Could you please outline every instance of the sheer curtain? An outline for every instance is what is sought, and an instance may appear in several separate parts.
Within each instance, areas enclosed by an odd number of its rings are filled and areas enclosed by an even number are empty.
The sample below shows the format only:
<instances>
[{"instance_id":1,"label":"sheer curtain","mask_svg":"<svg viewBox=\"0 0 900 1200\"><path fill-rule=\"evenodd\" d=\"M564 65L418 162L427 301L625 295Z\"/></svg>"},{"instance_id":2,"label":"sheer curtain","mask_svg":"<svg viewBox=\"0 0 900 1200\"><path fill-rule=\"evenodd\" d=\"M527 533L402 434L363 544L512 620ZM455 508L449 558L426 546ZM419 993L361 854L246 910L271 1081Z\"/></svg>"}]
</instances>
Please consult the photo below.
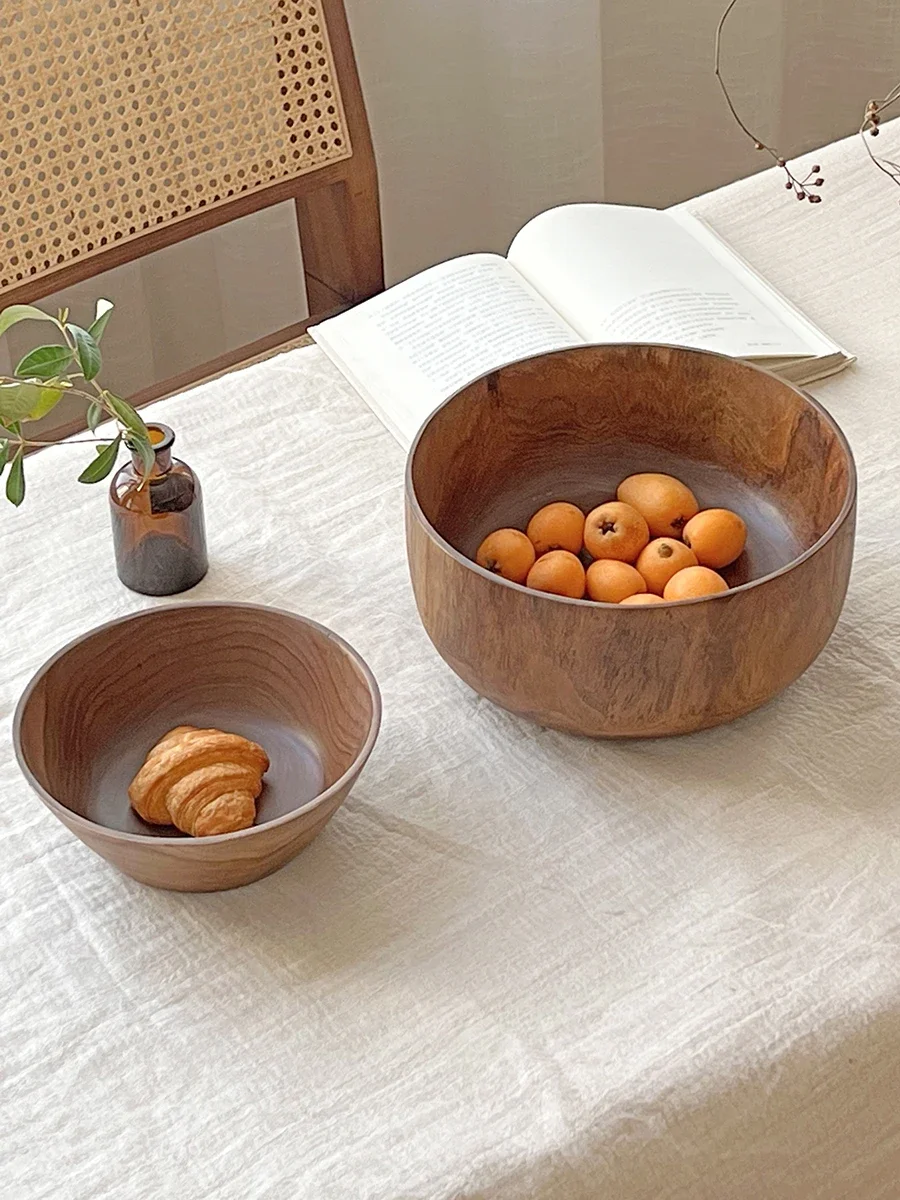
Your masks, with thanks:
<instances>
[{"instance_id":1,"label":"sheer curtain","mask_svg":"<svg viewBox=\"0 0 900 1200\"><path fill-rule=\"evenodd\" d=\"M587 198L663 207L769 165L742 136L729 117L713 73L714 34L725 0L454 0L347 0L381 171L388 273L394 279L446 256L476 247L503 250L524 219L553 204ZM726 24L723 68L741 114L766 141L793 156L857 129L867 98L883 95L900 77L900 8L890 0L740 0ZM872 187L885 189L887 206L894 200L890 187L873 174ZM900 140L900 129L879 144ZM868 169L860 147L860 171Z\"/></svg>"},{"instance_id":2,"label":"sheer curtain","mask_svg":"<svg viewBox=\"0 0 900 1200\"><path fill-rule=\"evenodd\" d=\"M732 124L712 74L713 39L723 0L346 0L379 160L388 280L394 280L449 256L476 249L504 250L523 221L550 205L586 199L666 206L767 165ZM96 294L112 297L122 309L106 336L110 383L127 393L297 319L304 313L292 206L282 206L70 290L63 299L85 317ZM742 115L766 140L792 155L853 131L868 97L883 95L900 75L900 15L891 0L740 0L727 26L724 68ZM859 166L884 193L886 210L895 202L892 188L867 165L861 147ZM900 127L885 132L878 147L900 159Z\"/></svg>"}]
</instances>

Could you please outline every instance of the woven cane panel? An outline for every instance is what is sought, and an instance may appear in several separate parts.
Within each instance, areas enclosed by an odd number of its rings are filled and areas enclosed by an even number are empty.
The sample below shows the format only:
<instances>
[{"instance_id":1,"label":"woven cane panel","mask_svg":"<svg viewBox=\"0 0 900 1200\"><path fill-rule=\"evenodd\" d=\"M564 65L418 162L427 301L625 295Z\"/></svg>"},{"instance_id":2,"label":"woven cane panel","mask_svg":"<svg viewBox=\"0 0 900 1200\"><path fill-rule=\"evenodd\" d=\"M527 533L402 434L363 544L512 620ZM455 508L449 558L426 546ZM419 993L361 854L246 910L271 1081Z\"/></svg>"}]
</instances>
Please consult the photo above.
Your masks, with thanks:
<instances>
[{"instance_id":1,"label":"woven cane panel","mask_svg":"<svg viewBox=\"0 0 900 1200\"><path fill-rule=\"evenodd\" d=\"M303 0L22 0L5 4L0 36L0 289L47 274L72 261L252 190L302 175L352 154L321 5Z\"/></svg>"}]
</instances>

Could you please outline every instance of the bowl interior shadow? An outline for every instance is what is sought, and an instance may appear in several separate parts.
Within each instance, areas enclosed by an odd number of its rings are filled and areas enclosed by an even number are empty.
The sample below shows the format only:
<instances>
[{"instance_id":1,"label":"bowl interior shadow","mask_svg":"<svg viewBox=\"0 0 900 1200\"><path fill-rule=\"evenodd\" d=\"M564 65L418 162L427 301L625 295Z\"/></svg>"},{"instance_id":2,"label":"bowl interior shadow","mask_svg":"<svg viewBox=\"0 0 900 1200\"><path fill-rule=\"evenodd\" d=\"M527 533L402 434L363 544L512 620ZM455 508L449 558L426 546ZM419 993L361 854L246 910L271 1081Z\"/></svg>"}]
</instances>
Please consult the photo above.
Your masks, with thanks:
<instances>
[{"instance_id":1,"label":"bowl interior shadow","mask_svg":"<svg viewBox=\"0 0 900 1200\"><path fill-rule=\"evenodd\" d=\"M23 713L21 745L24 760L42 788L71 811L105 827L153 837L181 836L171 826L150 826L135 815L128 802L127 787L154 743L171 728L183 724L220 728L259 741L272 760L259 801L256 826L293 812L336 782L352 766L369 733L375 712L365 672L337 639L318 627L290 614L252 606L186 605L152 610L94 631L59 655L38 679Z\"/></svg>"},{"instance_id":2,"label":"bowl interior shadow","mask_svg":"<svg viewBox=\"0 0 900 1200\"><path fill-rule=\"evenodd\" d=\"M715 356L658 347L587 347L582 354L547 355L507 367L466 387L433 416L424 429L411 457L410 479L417 502L430 526L457 551L472 559L482 538L504 525L524 529L532 513L548 502L567 499L587 511L613 497L621 479L635 472L658 471L676 475L693 489L701 508L724 507L737 511L748 525L747 549L737 562L722 572L732 587L762 577L787 566L825 534L840 513L851 483L846 449L834 423L801 394L769 374Z\"/></svg>"}]
</instances>

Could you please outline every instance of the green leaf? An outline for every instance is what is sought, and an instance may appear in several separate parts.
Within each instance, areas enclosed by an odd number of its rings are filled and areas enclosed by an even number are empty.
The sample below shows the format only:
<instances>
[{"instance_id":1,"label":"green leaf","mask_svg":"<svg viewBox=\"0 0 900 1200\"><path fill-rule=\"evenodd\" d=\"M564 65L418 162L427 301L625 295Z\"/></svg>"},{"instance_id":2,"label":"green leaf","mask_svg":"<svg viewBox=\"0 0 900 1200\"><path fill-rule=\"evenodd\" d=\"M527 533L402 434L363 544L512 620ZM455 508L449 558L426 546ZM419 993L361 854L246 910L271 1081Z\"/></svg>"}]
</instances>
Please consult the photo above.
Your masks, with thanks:
<instances>
[{"instance_id":1,"label":"green leaf","mask_svg":"<svg viewBox=\"0 0 900 1200\"><path fill-rule=\"evenodd\" d=\"M0 476L1 478L8 460L9 444L8 440L2 439L4 440L0 440Z\"/></svg>"},{"instance_id":2,"label":"green leaf","mask_svg":"<svg viewBox=\"0 0 900 1200\"><path fill-rule=\"evenodd\" d=\"M116 462L122 439L119 434L112 443L99 449L96 457L81 474L78 478L80 482L88 484L99 482L110 474Z\"/></svg>"},{"instance_id":3,"label":"green leaf","mask_svg":"<svg viewBox=\"0 0 900 1200\"><path fill-rule=\"evenodd\" d=\"M96 341L89 332L76 325L68 323L65 328L72 336L75 342L78 360L82 375L88 381L96 377L101 367L101 357L99 348Z\"/></svg>"},{"instance_id":4,"label":"green leaf","mask_svg":"<svg viewBox=\"0 0 900 1200\"><path fill-rule=\"evenodd\" d=\"M52 316L33 306L20 304L9 306L0 313L0 336L16 323L27 319L44 320L59 326L59 322Z\"/></svg>"},{"instance_id":5,"label":"green leaf","mask_svg":"<svg viewBox=\"0 0 900 1200\"><path fill-rule=\"evenodd\" d=\"M20 446L13 459L6 484L6 497L14 506L18 507L24 499L25 493L25 485L23 459L24 448Z\"/></svg>"},{"instance_id":6,"label":"green leaf","mask_svg":"<svg viewBox=\"0 0 900 1200\"><path fill-rule=\"evenodd\" d=\"M109 392L104 391L104 398L116 417L127 429L126 445L140 455L145 474L150 474L155 464L155 452L150 441L149 432L141 417L134 408L125 401Z\"/></svg>"},{"instance_id":7,"label":"green leaf","mask_svg":"<svg viewBox=\"0 0 900 1200\"><path fill-rule=\"evenodd\" d=\"M69 347L55 344L37 347L23 357L16 368L14 374L22 379L50 379L57 375L68 367L72 358L72 353Z\"/></svg>"},{"instance_id":8,"label":"green leaf","mask_svg":"<svg viewBox=\"0 0 900 1200\"><path fill-rule=\"evenodd\" d=\"M40 387L40 397L35 405L28 414L27 420L39 420L50 412L59 401L63 394L62 387Z\"/></svg>"},{"instance_id":9,"label":"green leaf","mask_svg":"<svg viewBox=\"0 0 900 1200\"><path fill-rule=\"evenodd\" d=\"M104 392L104 398L115 415L128 431L137 437L149 441L148 429L135 409L125 401L109 392Z\"/></svg>"},{"instance_id":10,"label":"green leaf","mask_svg":"<svg viewBox=\"0 0 900 1200\"><path fill-rule=\"evenodd\" d=\"M86 417L87 425L91 432L95 431L105 415L103 407L99 400L94 399L90 401L87 410Z\"/></svg>"},{"instance_id":11,"label":"green leaf","mask_svg":"<svg viewBox=\"0 0 900 1200\"><path fill-rule=\"evenodd\" d=\"M0 384L0 424L10 427L10 422L26 419L37 419L51 410L63 394L62 389L56 386L50 387L37 383L23 382L15 384Z\"/></svg>"},{"instance_id":12,"label":"green leaf","mask_svg":"<svg viewBox=\"0 0 900 1200\"><path fill-rule=\"evenodd\" d=\"M88 333L94 338L95 342L99 343L114 306L110 301L99 297L96 302L95 319L88 329Z\"/></svg>"},{"instance_id":13,"label":"green leaf","mask_svg":"<svg viewBox=\"0 0 900 1200\"><path fill-rule=\"evenodd\" d=\"M39 385L15 383L0 384L0 423L10 428L11 422L27 418L28 413L35 403Z\"/></svg>"}]
</instances>

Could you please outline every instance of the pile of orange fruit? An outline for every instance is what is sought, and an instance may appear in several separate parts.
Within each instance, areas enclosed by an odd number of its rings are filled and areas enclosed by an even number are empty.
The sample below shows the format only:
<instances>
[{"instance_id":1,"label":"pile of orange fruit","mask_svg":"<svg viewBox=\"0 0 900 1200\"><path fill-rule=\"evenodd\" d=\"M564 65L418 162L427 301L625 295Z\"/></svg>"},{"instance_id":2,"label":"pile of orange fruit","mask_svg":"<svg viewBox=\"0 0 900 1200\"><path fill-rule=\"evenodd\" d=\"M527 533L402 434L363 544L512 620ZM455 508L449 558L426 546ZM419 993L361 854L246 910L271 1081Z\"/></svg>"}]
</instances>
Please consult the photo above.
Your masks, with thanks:
<instances>
[{"instance_id":1,"label":"pile of orange fruit","mask_svg":"<svg viewBox=\"0 0 900 1200\"><path fill-rule=\"evenodd\" d=\"M524 532L513 528L498 529L487 536L476 551L477 564L509 580L543 592L567 597L628 605L650 605L711 595L729 590L726 581L718 572L741 556L746 542L746 524L737 513L720 507L701 510L691 489L673 476L655 472L630 475L617 488L616 499L601 504L586 515L577 505L559 500L545 505L532 516Z\"/></svg>"}]
</instances>

